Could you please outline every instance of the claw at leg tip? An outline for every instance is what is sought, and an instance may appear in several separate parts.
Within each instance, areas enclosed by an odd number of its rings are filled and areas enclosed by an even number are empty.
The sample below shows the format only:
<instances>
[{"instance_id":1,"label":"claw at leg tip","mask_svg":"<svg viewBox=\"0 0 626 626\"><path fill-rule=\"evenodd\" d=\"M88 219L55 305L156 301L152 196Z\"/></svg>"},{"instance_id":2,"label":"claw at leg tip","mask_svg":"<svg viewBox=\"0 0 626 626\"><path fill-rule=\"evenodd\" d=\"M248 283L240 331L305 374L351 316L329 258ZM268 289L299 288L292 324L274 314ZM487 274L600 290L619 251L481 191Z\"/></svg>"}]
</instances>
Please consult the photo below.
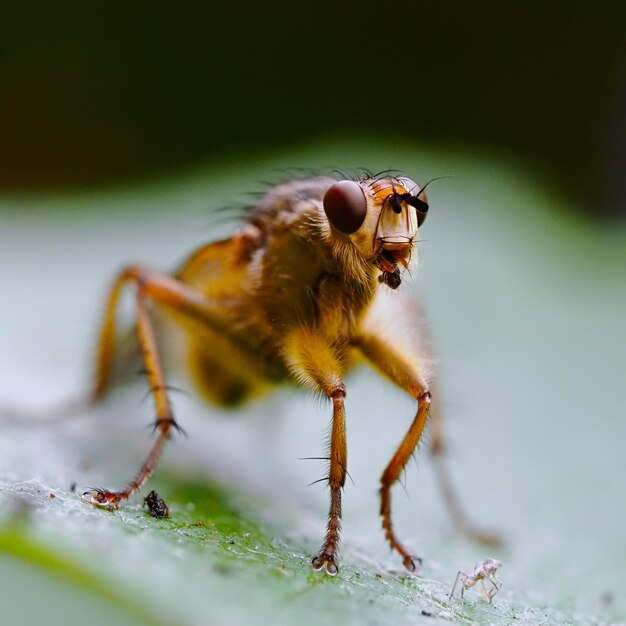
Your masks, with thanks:
<instances>
[{"instance_id":1,"label":"claw at leg tip","mask_svg":"<svg viewBox=\"0 0 626 626\"><path fill-rule=\"evenodd\" d=\"M119 508L119 497L113 492L101 489L92 489L83 493L81 497L82 501L88 504L109 510L115 510Z\"/></svg>"},{"instance_id":2,"label":"claw at leg tip","mask_svg":"<svg viewBox=\"0 0 626 626\"><path fill-rule=\"evenodd\" d=\"M418 557L415 559L410 556L405 556L403 559L403 563L407 570L411 573L416 573L418 566L422 566L422 559Z\"/></svg>"},{"instance_id":3,"label":"claw at leg tip","mask_svg":"<svg viewBox=\"0 0 626 626\"><path fill-rule=\"evenodd\" d=\"M314 570L319 571L324 569L327 575L332 576L336 576L338 572L338 566L335 561L333 557L326 555L318 555L313 558L311 563Z\"/></svg>"}]
</instances>

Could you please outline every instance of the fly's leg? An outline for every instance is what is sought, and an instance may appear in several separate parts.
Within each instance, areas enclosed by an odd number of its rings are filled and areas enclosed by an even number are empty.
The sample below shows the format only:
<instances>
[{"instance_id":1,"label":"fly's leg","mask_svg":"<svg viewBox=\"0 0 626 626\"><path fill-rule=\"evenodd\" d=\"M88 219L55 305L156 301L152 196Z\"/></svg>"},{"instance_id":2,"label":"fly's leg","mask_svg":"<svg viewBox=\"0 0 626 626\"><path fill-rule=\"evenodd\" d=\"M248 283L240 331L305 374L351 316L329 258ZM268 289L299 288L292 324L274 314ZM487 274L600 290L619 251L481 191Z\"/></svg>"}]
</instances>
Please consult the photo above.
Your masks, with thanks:
<instances>
[{"instance_id":1,"label":"fly's leg","mask_svg":"<svg viewBox=\"0 0 626 626\"><path fill-rule=\"evenodd\" d=\"M94 401L101 399L109 389L109 385L116 335L116 313L122 290L126 283L132 280L137 280L141 270L137 268L127 268L117 276L110 290L100 331L97 349L95 374L95 378L91 396Z\"/></svg>"},{"instance_id":2,"label":"fly's leg","mask_svg":"<svg viewBox=\"0 0 626 626\"><path fill-rule=\"evenodd\" d=\"M341 520L341 498L347 472L347 448L344 399L346 392L341 373L342 369L341 364L324 338L309 330L301 330L294 334L287 343L287 352L290 368L296 379L305 384L321 391L332 400L333 408L330 445L328 483L330 490L330 504L326 534L323 545L318 553L312 560L312 565L315 570L325 569L328 575L335 576L338 571L337 556L340 538Z\"/></svg>"},{"instance_id":3,"label":"fly's leg","mask_svg":"<svg viewBox=\"0 0 626 626\"><path fill-rule=\"evenodd\" d=\"M391 490L414 451L421 437L429 414L430 404L430 392L427 384L412 365L386 343L373 335L369 334L358 337L355 342L367 359L389 378L416 399L418 403L417 413L410 427L391 460L385 469L380 479L381 485L380 489L382 525L385 532L385 536L391 547L401 555L406 568L413 573L416 569L415 559L397 538L393 526L391 515Z\"/></svg>"},{"instance_id":4,"label":"fly's leg","mask_svg":"<svg viewBox=\"0 0 626 626\"><path fill-rule=\"evenodd\" d=\"M432 444L431 452L434 460L435 473L444 502L456 529L470 539L488 545L495 546L503 544L501 539L494 533L479 527L470 520L462 506L449 472L445 457L443 426L440 411L436 408L430 409L430 396L426 384L420 375L418 367L405 358L401 350L396 348L388 341L383 341L373 334L369 333L356 339L355 342L372 364L394 383L415 397L421 406L420 394L422 394L423 404L428 406L425 411L424 419L429 416L430 433ZM420 429L419 410L417 416L407 435L407 439L413 429ZM406 443L406 438L383 476L388 472ZM380 493L384 496L384 485ZM405 461L410 457L411 451Z\"/></svg>"},{"instance_id":5,"label":"fly's leg","mask_svg":"<svg viewBox=\"0 0 626 626\"><path fill-rule=\"evenodd\" d=\"M486 545L495 546L502 545L502 540L494 532L480 527L467 515L451 476L446 456L447 448L445 444L445 426L440 403L436 401L431 407L429 418L429 432L430 450L433 460L435 478L445 506L455 528L460 533L469 539ZM420 361L428 362L427 369L432 371L434 363L431 334L428 325L423 322L424 312L416 301L410 299L403 303L403 307L412 319L422 319L416 329L418 342L411 347L415 354L420 356ZM430 384L430 389L433 397L440 398L436 374ZM369 326L372 333L377 333L379 327L383 331L380 320L374 320L373 324ZM400 348L396 347L396 352L401 353Z\"/></svg>"},{"instance_id":6,"label":"fly's leg","mask_svg":"<svg viewBox=\"0 0 626 626\"><path fill-rule=\"evenodd\" d=\"M219 317L215 312L216 306L199 291L170 276L158 273L140 266L129 266L119 273L110 290L98 342L94 383L91 394L92 400L96 401L102 398L109 389L116 332L116 312L123 287L130 282L135 282L138 294L183 313L188 316L196 318L227 336L232 335L225 320Z\"/></svg>"},{"instance_id":7,"label":"fly's leg","mask_svg":"<svg viewBox=\"0 0 626 626\"><path fill-rule=\"evenodd\" d=\"M328 481L330 489L330 503L326 536L322 548L312 561L313 568L320 571L324 566L328 575L335 575L338 571L337 554L340 537L341 519L341 491L345 482L347 462L347 450L345 426L345 414L344 403L345 391L342 387L332 392L333 411L330 449L330 463Z\"/></svg>"},{"instance_id":8,"label":"fly's leg","mask_svg":"<svg viewBox=\"0 0 626 626\"><path fill-rule=\"evenodd\" d=\"M94 489L83 494L83 500L92 504L112 509L118 508L120 502L127 499L140 488L153 473L165 445L171 434L172 428L179 430L171 409L153 327L147 308L147 299L202 319L219 327L220 322L215 316L210 302L200 293L181 282L166 275L158 274L137 266L131 266L122 271L115 281L110 294L101 331L97 357L96 376L92 396L97 400L107 391L112 358L115 333L115 313L122 287L132 281L136 287L137 332L144 362L156 408L155 428L158 432L158 436L147 458L135 476L124 489L116 492L100 489Z\"/></svg>"},{"instance_id":9,"label":"fly's leg","mask_svg":"<svg viewBox=\"0 0 626 626\"><path fill-rule=\"evenodd\" d=\"M446 507L456 530L469 539L490 546L498 546L503 544L502 539L495 533L477 526L468 516L461 502L453 483L445 456L444 436L441 415L439 409L432 409L431 414L430 426L431 452L433 459L436 479Z\"/></svg>"},{"instance_id":10,"label":"fly's leg","mask_svg":"<svg viewBox=\"0 0 626 626\"><path fill-rule=\"evenodd\" d=\"M430 394L424 385L415 395L418 402L418 410L414 420L396 452L381 476L381 487L380 491L381 501L380 513L383 519L382 525L387 539L391 547L402 556L405 567L412 573L416 570L415 559L397 538L393 528L391 516L391 488L397 480L416 447L419 441L427 419L430 402ZM418 562L422 560L418 558Z\"/></svg>"}]
</instances>

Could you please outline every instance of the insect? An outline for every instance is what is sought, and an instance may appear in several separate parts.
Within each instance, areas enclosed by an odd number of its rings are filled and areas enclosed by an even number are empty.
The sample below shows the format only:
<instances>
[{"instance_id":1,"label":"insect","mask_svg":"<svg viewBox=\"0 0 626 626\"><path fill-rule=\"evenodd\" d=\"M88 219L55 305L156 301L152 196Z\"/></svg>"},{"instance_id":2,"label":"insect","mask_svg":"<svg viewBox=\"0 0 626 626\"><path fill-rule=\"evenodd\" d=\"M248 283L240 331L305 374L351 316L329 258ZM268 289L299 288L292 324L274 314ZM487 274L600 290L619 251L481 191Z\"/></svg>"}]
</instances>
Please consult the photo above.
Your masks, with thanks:
<instances>
[{"instance_id":1,"label":"insect","mask_svg":"<svg viewBox=\"0 0 626 626\"><path fill-rule=\"evenodd\" d=\"M458 572L450 595L451 599L460 580L462 581L461 588L461 598L463 598L465 590L474 587L480 580L483 584L483 591L486 598L490 604L496 593L502 588L502 582L497 575L498 568L502 567L502 563L495 559L489 558L476 562L473 574L467 574L461 571ZM485 580L491 584L491 588L487 591L484 586Z\"/></svg>"},{"instance_id":2,"label":"insect","mask_svg":"<svg viewBox=\"0 0 626 626\"><path fill-rule=\"evenodd\" d=\"M391 510L391 491L421 438L431 407L431 390L418 356L385 339L384 329L371 318L370 311L382 291L401 287L405 270L414 259L416 238L430 208L423 188L405 176L367 173L351 178L320 176L291 181L271 188L249 212L245 222L234 236L199 248L170 276L133 264L118 274L110 291L99 338L93 399L101 399L110 387L116 333L115 313L123 286L132 285L135 291L136 333L155 404L157 440L135 477L120 491L93 489L82 495L85 502L113 510L141 488L154 471L168 438L180 428L172 411L149 303L163 308L184 333L189 371L201 394L211 402L234 406L283 382L297 383L325 395L333 406L328 460L329 512L323 545L312 561L313 568L335 575L338 569L342 491L347 473L347 446L345 424L346 372L360 360L365 360L415 399L417 406L415 417L380 479L380 512L386 539L412 573L416 568L416 560L395 534ZM467 533L481 539L490 540L464 518L444 469L438 474L458 525ZM441 429L435 421L432 428L434 456L442 450ZM383 322L394 326L395 314Z\"/></svg>"}]
</instances>

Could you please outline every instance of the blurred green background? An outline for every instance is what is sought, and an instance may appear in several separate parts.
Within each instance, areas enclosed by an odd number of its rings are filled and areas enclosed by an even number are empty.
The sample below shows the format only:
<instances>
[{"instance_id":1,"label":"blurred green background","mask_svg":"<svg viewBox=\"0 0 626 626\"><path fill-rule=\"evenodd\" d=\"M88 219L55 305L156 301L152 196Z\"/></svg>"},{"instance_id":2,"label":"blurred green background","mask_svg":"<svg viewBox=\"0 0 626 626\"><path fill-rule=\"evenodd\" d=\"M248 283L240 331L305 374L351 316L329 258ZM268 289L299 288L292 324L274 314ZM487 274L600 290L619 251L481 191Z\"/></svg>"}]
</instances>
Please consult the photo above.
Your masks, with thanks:
<instances>
[{"instance_id":1,"label":"blurred green background","mask_svg":"<svg viewBox=\"0 0 626 626\"><path fill-rule=\"evenodd\" d=\"M185 2L105 3L5 1L0 7L0 186L7 188L53 187L108 182L139 176L156 176L207 159L240 158L242 153L289 146L321 137L381 137L474 151L498 152L503 160L520 159L555 189L573 199L571 206L598 216L625 215L626 117L626 10L623 2L483 2L309 3Z\"/></svg>"}]
</instances>

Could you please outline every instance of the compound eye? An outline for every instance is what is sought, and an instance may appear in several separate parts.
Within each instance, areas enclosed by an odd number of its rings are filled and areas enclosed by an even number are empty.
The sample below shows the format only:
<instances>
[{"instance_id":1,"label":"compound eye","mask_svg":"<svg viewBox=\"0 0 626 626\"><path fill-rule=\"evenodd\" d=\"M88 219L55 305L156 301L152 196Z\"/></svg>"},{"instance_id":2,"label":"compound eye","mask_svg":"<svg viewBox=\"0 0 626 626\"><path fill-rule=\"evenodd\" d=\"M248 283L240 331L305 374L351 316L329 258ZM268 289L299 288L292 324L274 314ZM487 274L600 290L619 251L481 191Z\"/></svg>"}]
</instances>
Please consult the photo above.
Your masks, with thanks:
<instances>
[{"instance_id":1,"label":"compound eye","mask_svg":"<svg viewBox=\"0 0 626 626\"><path fill-rule=\"evenodd\" d=\"M332 185L325 194L323 200L323 205L327 218L334 228L345 234L350 234L356 232L364 222L367 211L367 202L363 191L360 185L353 181L341 181Z\"/></svg>"}]
</instances>

